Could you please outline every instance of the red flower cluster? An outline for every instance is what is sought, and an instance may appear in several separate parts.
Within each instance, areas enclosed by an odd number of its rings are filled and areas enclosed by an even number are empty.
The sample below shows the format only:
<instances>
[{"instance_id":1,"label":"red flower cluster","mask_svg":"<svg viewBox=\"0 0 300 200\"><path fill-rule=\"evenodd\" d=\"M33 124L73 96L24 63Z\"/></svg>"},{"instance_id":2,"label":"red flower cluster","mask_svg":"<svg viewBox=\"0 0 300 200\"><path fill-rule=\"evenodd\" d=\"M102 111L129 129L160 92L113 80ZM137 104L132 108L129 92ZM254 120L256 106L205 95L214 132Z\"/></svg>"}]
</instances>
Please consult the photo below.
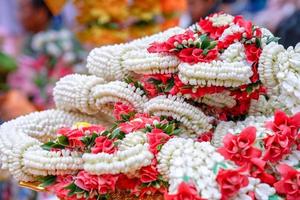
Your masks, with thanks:
<instances>
[{"instance_id":1,"label":"red flower cluster","mask_svg":"<svg viewBox=\"0 0 300 200\"><path fill-rule=\"evenodd\" d=\"M106 153L110 154L114 153L117 149L114 145L114 141L109 139L105 136L100 136L95 139L95 143L94 147L91 148L91 152L95 154L100 153Z\"/></svg>"},{"instance_id":2,"label":"red flower cluster","mask_svg":"<svg viewBox=\"0 0 300 200\"><path fill-rule=\"evenodd\" d=\"M119 124L119 127L121 131L127 134L137 130L145 128L146 124L151 125L153 125L153 122L156 121L160 122L160 118L158 117L152 116L151 118L149 115L145 114L136 114L134 119L130 120L130 121Z\"/></svg>"},{"instance_id":3,"label":"red flower cluster","mask_svg":"<svg viewBox=\"0 0 300 200\"><path fill-rule=\"evenodd\" d=\"M214 27L212 21L208 18L213 16L212 15L205 19L201 19L198 24L204 32L204 33L208 33L211 38L216 40L220 38L219 37L223 34L224 30L228 28L229 26L229 25L218 27Z\"/></svg>"},{"instance_id":4,"label":"red flower cluster","mask_svg":"<svg viewBox=\"0 0 300 200\"><path fill-rule=\"evenodd\" d=\"M170 136L165 133L160 129L155 128L149 133L147 133L147 136L149 144L150 145L149 148L152 153L156 155L159 151L159 147L166 143L170 138Z\"/></svg>"},{"instance_id":5,"label":"red flower cluster","mask_svg":"<svg viewBox=\"0 0 300 200\"><path fill-rule=\"evenodd\" d=\"M253 146L254 143L256 139L256 129L253 127L249 127L245 129L238 135L227 134L223 139L224 147L219 148L218 151L221 154L227 159L231 160L237 164L237 165L241 166L248 162L253 158L257 158L261 156L262 152L258 149L254 147Z\"/></svg>"},{"instance_id":6,"label":"red flower cluster","mask_svg":"<svg viewBox=\"0 0 300 200\"><path fill-rule=\"evenodd\" d=\"M300 113L297 114L291 117L288 117L284 112L280 111L276 111L275 113L274 120L273 122L267 122L266 126L275 133L273 135L269 135L268 137L264 139L264 143L266 150L266 152L264 156L264 160L274 162L276 162L282 159L284 155L289 154L291 150L292 145L296 145L296 139L298 136L298 131L300 127Z\"/></svg>"},{"instance_id":7,"label":"red flower cluster","mask_svg":"<svg viewBox=\"0 0 300 200\"><path fill-rule=\"evenodd\" d=\"M300 172L284 164L281 164L277 169L279 172L281 176L281 180L274 184L274 186L276 190L279 194L283 194L286 195L286 199L289 200L299 200L300 198Z\"/></svg>"},{"instance_id":8,"label":"red flower cluster","mask_svg":"<svg viewBox=\"0 0 300 200\"><path fill-rule=\"evenodd\" d=\"M220 187L221 192L222 196L222 200L226 200L233 196L237 194L240 189L247 186L249 184L248 177L240 172L236 170L227 170L221 169L218 174L216 179Z\"/></svg>"},{"instance_id":9,"label":"red flower cluster","mask_svg":"<svg viewBox=\"0 0 300 200\"><path fill-rule=\"evenodd\" d=\"M57 134L65 136L68 140L68 147L71 148L82 148L85 146L83 142L80 140L84 137L92 134L93 133L100 133L106 129L102 126L96 125L90 125L92 126L84 127L80 127L75 129L69 128L62 128L57 131Z\"/></svg>"},{"instance_id":10,"label":"red flower cluster","mask_svg":"<svg viewBox=\"0 0 300 200\"><path fill-rule=\"evenodd\" d=\"M203 49L192 47L194 48L189 47L191 48L186 48L181 50L178 55L177 55L180 60L187 63L194 64L200 62L209 62L216 59L218 55L218 51L217 49L213 49L207 52L209 53L205 54L204 53Z\"/></svg>"},{"instance_id":11,"label":"red flower cluster","mask_svg":"<svg viewBox=\"0 0 300 200\"><path fill-rule=\"evenodd\" d=\"M178 191L177 193L172 195L172 194L165 193L164 198L166 200L205 200L201 198L198 193L197 190L194 185L186 183L187 182L182 182L178 187Z\"/></svg>"},{"instance_id":12,"label":"red flower cluster","mask_svg":"<svg viewBox=\"0 0 300 200\"><path fill-rule=\"evenodd\" d=\"M114 113L113 111L114 117L118 120L122 120L122 115L129 115L130 113L134 113L135 110L133 106L131 105L127 105L121 102L118 102L114 104Z\"/></svg>"},{"instance_id":13,"label":"red flower cluster","mask_svg":"<svg viewBox=\"0 0 300 200\"><path fill-rule=\"evenodd\" d=\"M156 42L151 44L149 48L146 50L151 53L172 53L176 48L175 44L182 44L184 40L187 41L190 39L194 40L195 39L194 34L194 32L190 30L189 30L182 34L175 35L169 38L166 42L158 43Z\"/></svg>"},{"instance_id":14,"label":"red flower cluster","mask_svg":"<svg viewBox=\"0 0 300 200\"><path fill-rule=\"evenodd\" d=\"M102 175L98 176L96 175L92 175L84 171L80 171L75 178L75 185L76 185L82 189L89 192L96 191L98 191L99 194L108 194L106 193L111 192L115 191L116 181L117 183L118 176L114 175Z\"/></svg>"}]
</instances>

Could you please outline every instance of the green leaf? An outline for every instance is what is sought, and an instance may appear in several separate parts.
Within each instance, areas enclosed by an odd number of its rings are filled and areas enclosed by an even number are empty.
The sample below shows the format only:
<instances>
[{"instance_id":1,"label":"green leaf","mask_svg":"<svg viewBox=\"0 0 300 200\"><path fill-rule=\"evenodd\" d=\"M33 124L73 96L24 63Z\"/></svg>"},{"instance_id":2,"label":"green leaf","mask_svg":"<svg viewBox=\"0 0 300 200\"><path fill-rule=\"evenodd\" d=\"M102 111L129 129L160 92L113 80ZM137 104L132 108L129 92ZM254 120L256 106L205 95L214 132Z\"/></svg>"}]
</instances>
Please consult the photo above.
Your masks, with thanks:
<instances>
[{"instance_id":1,"label":"green leaf","mask_svg":"<svg viewBox=\"0 0 300 200\"><path fill-rule=\"evenodd\" d=\"M210 42L208 38L207 37L202 41L201 45L201 49L206 49L210 46Z\"/></svg>"},{"instance_id":2,"label":"green leaf","mask_svg":"<svg viewBox=\"0 0 300 200\"><path fill-rule=\"evenodd\" d=\"M278 43L277 42L281 39L278 37L268 37L267 40L266 44L270 44L272 42Z\"/></svg>"},{"instance_id":3,"label":"green leaf","mask_svg":"<svg viewBox=\"0 0 300 200\"><path fill-rule=\"evenodd\" d=\"M208 36L206 34L202 34L199 38L201 41L202 43L203 41L208 39Z\"/></svg>"},{"instance_id":4,"label":"green leaf","mask_svg":"<svg viewBox=\"0 0 300 200\"><path fill-rule=\"evenodd\" d=\"M174 84L174 79L173 78L169 80L167 86L164 91L164 92L168 92L174 87L175 83Z\"/></svg>"},{"instance_id":5,"label":"green leaf","mask_svg":"<svg viewBox=\"0 0 300 200\"><path fill-rule=\"evenodd\" d=\"M210 44L208 48L210 50L215 48L217 44L217 42L216 41L212 41L211 43L210 41Z\"/></svg>"},{"instance_id":6,"label":"green leaf","mask_svg":"<svg viewBox=\"0 0 300 200\"><path fill-rule=\"evenodd\" d=\"M181 129L176 129L173 131L173 135L179 135L181 133Z\"/></svg>"},{"instance_id":7,"label":"green leaf","mask_svg":"<svg viewBox=\"0 0 300 200\"><path fill-rule=\"evenodd\" d=\"M124 139L125 135L125 133L119 130L121 129L118 128L116 129L112 132L112 133L109 138L112 139L116 139L114 138L120 139L122 139L120 140Z\"/></svg>"},{"instance_id":8,"label":"green leaf","mask_svg":"<svg viewBox=\"0 0 300 200\"><path fill-rule=\"evenodd\" d=\"M168 126L164 129L164 133L165 132L169 135L171 135L174 129L175 128L173 124L169 124L171 125L166 125Z\"/></svg>"},{"instance_id":9,"label":"green leaf","mask_svg":"<svg viewBox=\"0 0 300 200\"><path fill-rule=\"evenodd\" d=\"M249 87L247 87L246 90L247 93L252 93L253 89L251 86Z\"/></svg>"},{"instance_id":10,"label":"green leaf","mask_svg":"<svg viewBox=\"0 0 300 200\"><path fill-rule=\"evenodd\" d=\"M275 195L269 196L268 200L279 200L280 199L278 195L274 194Z\"/></svg>"},{"instance_id":11,"label":"green leaf","mask_svg":"<svg viewBox=\"0 0 300 200\"><path fill-rule=\"evenodd\" d=\"M186 175L185 174L183 178L184 182L189 182L190 178L190 177Z\"/></svg>"},{"instance_id":12,"label":"green leaf","mask_svg":"<svg viewBox=\"0 0 300 200\"><path fill-rule=\"evenodd\" d=\"M68 138L67 137L62 135L63 136L59 136L58 139L58 143L64 146L68 146L69 144Z\"/></svg>"},{"instance_id":13,"label":"green leaf","mask_svg":"<svg viewBox=\"0 0 300 200\"><path fill-rule=\"evenodd\" d=\"M55 183L56 179L56 176L45 176L47 177L43 177L38 180L42 183L38 186L42 187L46 187L51 185Z\"/></svg>"},{"instance_id":14,"label":"green leaf","mask_svg":"<svg viewBox=\"0 0 300 200\"><path fill-rule=\"evenodd\" d=\"M121 117L124 122L125 120L125 122L130 120L130 115L122 114L121 113Z\"/></svg>"},{"instance_id":15,"label":"green leaf","mask_svg":"<svg viewBox=\"0 0 300 200\"><path fill-rule=\"evenodd\" d=\"M156 85L158 85L162 83L162 81L152 78L151 78L147 80L149 81L148 82L152 83Z\"/></svg>"},{"instance_id":16,"label":"green leaf","mask_svg":"<svg viewBox=\"0 0 300 200\"><path fill-rule=\"evenodd\" d=\"M52 142L48 142L40 146L45 150L50 151L53 147L52 146L56 143Z\"/></svg>"},{"instance_id":17,"label":"green leaf","mask_svg":"<svg viewBox=\"0 0 300 200\"><path fill-rule=\"evenodd\" d=\"M262 46L262 44L261 39L257 38L255 40L256 47L261 48Z\"/></svg>"},{"instance_id":18,"label":"green leaf","mask_svg":"<svg viewBox=\"0 0 300 200\"><path fill-rule=\"evenodd\" d=\"M208 49L204 49L202 54L206 56L208 54L209 50Z\"/></svg>"},{"instance_id":19,"label":"green leaf","mask_svg":"<svg viewBox=\"0 0 300 200\"><path fill-rule=\"evenodd\" d=\"M228 167L223 163L216 163L213 168L213 173L215 174L219 173L218 172L221 168L225 169Z\"/></svg>"}]
</instances>

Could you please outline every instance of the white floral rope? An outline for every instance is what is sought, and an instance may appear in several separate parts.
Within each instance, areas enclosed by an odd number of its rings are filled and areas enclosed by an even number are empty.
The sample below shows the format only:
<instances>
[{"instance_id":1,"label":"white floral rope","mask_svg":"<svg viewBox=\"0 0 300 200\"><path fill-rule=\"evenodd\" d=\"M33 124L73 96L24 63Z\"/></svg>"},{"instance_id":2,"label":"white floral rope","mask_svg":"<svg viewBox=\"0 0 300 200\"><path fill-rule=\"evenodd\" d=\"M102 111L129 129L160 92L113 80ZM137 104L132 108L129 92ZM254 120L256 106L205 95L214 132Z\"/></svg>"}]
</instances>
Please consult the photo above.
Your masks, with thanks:
<instances>
[{"instance_id":1,"label":"white floral rope","mask_svg":"<svg viewBox=\"0 0 300 200\"><path fill-rule=\"evenodd\" d=\"M68 113L64 111L56 110L49 110L47 111L32 113L26 116L20 117L4 124L0 128L0 151L2 163L2 167L5 169L9 169L10 172L17 180L30 181L36 180L30 171L42 174L46 174L49 168L33 168L29 161L28 167L28 163L24 157L26 155L31 156L38 155L37 163L42 161L47 162L54 155L45 155L45 152L40 148L41 142L45 142L55 137L57 129L64 127L69 127L79 121L86 121L94 124L101 123L98 119L75 113ZM63 158L56 158L57 163L68 163L71 157L70 156L66 162ZM53 173L57 169L51 169ZM36 148L40 150L35 152ZM44 155L46 157L38 157ZM30 153L26 153L28 150ZM59 170L57 173L61 173Z\"/></svg>"},{"instance_id":2,"label":"white floral rope","mask_svg":"<svg viewBox=\"0 0 300 200\"><path fill-rule=\"evenodd\" d=\"M210 63L199 63L191 65L187 63L182 63L178 65L179 71L179 77L182 82L186 84L204 86L219 86L232 87L236 87L240 86L244 84L248 84L252 81L249 80L253 73L252 74L251 66L245 62L234 62L228 63L220 61L213 61Z\"/></svg>"},{"instance_id":3,"label":"white floral rope","mask_svg":"<svg viewBox=\"0 0 300 200\"><path fill-rule=\"evenodd\" d=\"M113 45L96 48L90 52L87 61L87 67L90 73L102 78L107 81L121 80L125 75L129 73L129 70L126 62L125 58L129 57L129 58L133 59L131 51L136 52L143 51L145 52L147 48L150 44L154 42L161 41L161 42L166 40L170 37L177 34L184 32L184 29L177 27L171 28L163 32L150 36L135 40L129 43L117 45ZM145 61L151 61L151 63L156 63L161 57L161 63L165 64L165 61L168 59L158 56L153 56ZM173 63L169 58L169 63ZM142 67L144 66L135 65L138 67ZM136 63L136 59L135 61L136 65L141 63ZM149 55L145 53L144 55ZM155 65L151 67L156 67Z\"/></svg>"},{"instance_id":4,"label":"white floral rope","mask_svg":"<svg viewBox=\"0 0 300 200\"><path fill-rule=\"evenodd\" d=\"M264 48L260 57L258 70L260 77L260 79L264 85L267 89L267 93L270 95L276 95L280 92L278 87L279 83L277 76L280 70L278 62L278 54L285 51L284 47L283 46L276 43L272 42Z\"/></svg>"},{"instance_id":5,"label":"white floral rope","mask_svg":"<svg viewBox=\"0 0 300 200\"><path fill-rule=\"evenodd\" d=\"M177 96L173 96L169 95L170 96L159 96L148 101L145 105L144 111L147 113L150 113L157 116L170 116L182 123L187 129L193 130L194 134L200 134L211 129L212 127L210 123L209 124L210 119L197 108L185 102L184 103L184 99Z\"/></svg>"},{"instance_id":6,"label":"white floral rope","mask_svg":"<svg viewBox=\"0 0 300 200\"><path fill-rule=\"evenodd\" d=\"M216 152L215 148L206 142L199 143L189 139L177 138L173 138L168 141L162 148L158 155L158 170L169 183L169 193L176 193L179 184L185 179L191 179L194 183L196 187L202 198L209 199L220 199L221 197L216 180L216 176L213 171L213 168L219 163L223 162L224 160L223 156Z\"/></svg>"},{"instance_id":7,"label":"white floral rope","mask_svg":"<svg viewBox=\"0 0 300 200\"><path fill-rule=\"evenodd\" d=\"M127 70L132 71L138 74L165 74L174 73L178 71L178 66L180 62L178 58L176 56L168 55L164 55L157 53L149 53L146 48L141 50L129 51L128 53L124 54L123 59L122 65L126 66Z\"/></svg>"},{"instance_id":8,"label":"white floral rope","mask_svg":"<svg viewBox=\"0 0 300 200\"><path fill-rule=\"evenodd\" d=\"M142 111L144 104L147 100L147 98L142 90L126 83L124 82L119 81L115 81L102 85L98 85L92 89L92 95L91 95L94 102L92 102L96 107L97 109L109 114L111 113L113 107L112 103L122 102L128 104L132 106L138 111Z\"/></svg>"},{"instance_id":9,"label":"white floral rope","mask_svg":"<svg viewBox=\"0 0 300 200\"><path fill-rule=\"evenodd\" d=\"M149 145L147 142L146 138L143 137L141 132L135 132L127 134L125 141L122 141L121 146L119 150L113 154L103 153L94 154L86 153L83 155L84 165L84 170L90 173L99 175L104 174L116 174L123 173L127 174L127 173L131 174L138 170L144 166L150 165L152 160L154 156L149 150Z\"/></svg>"},{"instance_id":10,"label":"white floral rope","mask_svg":"<svg viewBox=\"0 0 300 200\"><path fill-rule=\"evenodd\" d=\"M57 108L68 111L78 111L89 114L94 114L99 112L93 103L93 99L91 95L92 88L99 84L103 84L104 80L95 76L91 76L74 74L63 77L60 81L58 81L53 93L55 103Z\"/></svg>"}]
</instances>

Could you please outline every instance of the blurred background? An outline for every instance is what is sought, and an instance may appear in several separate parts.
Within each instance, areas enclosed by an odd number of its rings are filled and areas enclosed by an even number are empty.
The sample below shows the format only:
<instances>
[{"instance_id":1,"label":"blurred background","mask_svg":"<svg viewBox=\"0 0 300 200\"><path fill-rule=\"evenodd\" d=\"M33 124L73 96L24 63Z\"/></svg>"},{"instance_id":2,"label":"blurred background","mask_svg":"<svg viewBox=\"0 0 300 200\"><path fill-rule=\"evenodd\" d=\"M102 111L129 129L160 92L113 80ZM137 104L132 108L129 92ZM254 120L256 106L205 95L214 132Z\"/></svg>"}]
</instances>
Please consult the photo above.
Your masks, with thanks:
<instances>
[{"instance_id":1,"label":"blurred background","mask_svg":"<svg viewBox=\"0 0 300 200\"><path fill-rule=\"evenodd\" d=\"M292 46L300 41L300 0L54 0L0 0L0 124L19 116L35 111L43 110L53 107L53 103L51 94L56 81L61 77L71 73L86 73L84 68L87 54L92 48L104 45L130 41L136 38L152 34L174 26L188 27L211 13L222 11L234 15L242 15L256 24L269 29L276 36L282 38L278 41L286 47ZM28 190L20 188L5 172L0 170L0 200L56 199L54 197L44 194L38 194Z\"/></svg>"}]
</instances>

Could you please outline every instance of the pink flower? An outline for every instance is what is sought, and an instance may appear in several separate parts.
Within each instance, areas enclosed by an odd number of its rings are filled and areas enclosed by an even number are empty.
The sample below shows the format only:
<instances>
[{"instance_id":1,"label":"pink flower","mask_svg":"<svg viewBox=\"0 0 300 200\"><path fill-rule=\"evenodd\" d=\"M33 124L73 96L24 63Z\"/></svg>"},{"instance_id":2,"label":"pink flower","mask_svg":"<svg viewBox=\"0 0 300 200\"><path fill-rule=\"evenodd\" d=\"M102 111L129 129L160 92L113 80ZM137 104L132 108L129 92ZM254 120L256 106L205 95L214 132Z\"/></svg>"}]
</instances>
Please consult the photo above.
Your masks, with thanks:
<instances>
[{"instance_id":1,"label":"pink flower","mask_svg":"<svg viewBox=\"0 0 300 200\"><path fill-rule=\"evenodd\" d=\"M117 102L116 104L115 102L114 109L114 117L118 120L122 120L122 115L127 115L134 112L135 111L132 105L127 105L121 102Z\"/></svg>"},{"instance_id":2,"label":"pink flower","mask_svg":"<svg viewBox=\"0 0 300 200\"><path fill-rule=\"evenodd\" d=\"M68 196L69 190L65 189L65 188L73 182L73 178L72 175L66 175L64 176L57 176L56 179L56 183L53 185L47 187L47 191L48 190L54 193L55 193L58 198L64 199L71 198Z\"/></svg>"},{"instance_id":3,"label":"pink flower","mask_svg":"<svg viewBox=\"0 0 300 200\"><path fill-rule=\"evenodd\" d=\"M256 44L251 44L247 45L243 45L245 46L245 51L247 59L250 62L256 62L258 61L260 56L262 52L262 49L257 47L256 48Z\"/></svg>"},{"instance_id":4,"label":"pink flower","mask_svg":"<svg viewBox=\"0 0 300 200\"><path fill-rule=\"evenodd\" d=\"M160 129L155 128L149 133L147 133L147 135L148 141L150 146L149 147L150 151L154 154L157 154L158 152L158 146L163 144L167 142L170 138L170 136L165 133Z\"/></svg>"},{"instance_id":5,"label":"pink flower","mask_svg":"<svg viewBox=\"0 0 300 200\"><path fill-rule=\"evenodd\" d=\"M102 153L100 152L111 154L115 152L116 151L116 147L114 145L113 140L111 140L104 136L101 136L96 138L94 147L91 148L92 153L96 154L98 153Z\"/></svg>"},{"instance_id":6,"label":"pink flower","mask_svg":"<svg viewBox=\"0 0 300 200\"><path fill-rule=\"evenodd\" d=\"M225 29L229 27L227 24L227 26L215 27L213 25L212 21L211 21L208 19L201 19L199 23L198 23L202 30L209 35L210 38L214 39L218 39L223 33Z\"/></svg>"},{"instance_id":7,"label":"pink flower","mask_svg":"<svg viewBox=\"0 0 300 200\"><path fill-rule=\"evenodd\" d=\"M153 125L153 123L156 119L156 121L160 121L159 117L150 117L146 115L142 114L136 114L134 119L128 122L123 123L119 124L119 126L121 131L128 134L128 133L141 129L145 128L146 125Z\"/></svg>"},{"instance_id":8,"label":"pink flower","mask_svg":"<svg viewBox=\"0 0 300 200\"><path fill-rule=\"evenodd\" d=\"M281 180L275 183L274 186L276 190L279 194L283 194L286 195L286 199L289 200L299 200L300 198L300 172L293 168L285 164L282 164L277 167L277 168L279 172L281 175Z\"/></svg>"},{"instance_id":9,"label":"pink flower","mask_svg":"<svg viewBox=\"0 0 300 200\"><path fill-rule=\"evenodd\" d=\"M88 173L85 171L80 171L75 178L75 185L84 190L87 191L91 192L93 190L97 190L98 188L98 176L96 175L92 175Z\"/></svg>"},{"instance_id":10,"label":"pink flower","mask_svg":"<svg viewBox=\"0 0 300 200\"><path fill-rule=\"evenodd\" d=\"M68 138L69 144L68 146L72 148L82 148L84 147L84 143L82 143L81 138L85 136L84 132L78 129L75 129L73 130L69 128L60 128L57 133L60 135L66 136Z\"/></svg>"},{"instance_id":11,"label":"pink flower","mask_svg":"<svg viewBox=\"0 0 300 200\"><path fill-rule=\"evenodd\" d=\"M199 195L195 186L193 185L188 184L184 182L182 182L178 187L178 191L177 193L172 195L170 194L165 193L164 198L166 200L203 200Z\"/></svg>"},{"instance_id":12,"label":"pink flower","mask_svg":"<svg viewBox=\"0 0 300 200\"><path fill-rule=\"evenodd\" d=\"M209 62L217 58L218 52L216 49L209 50L207 54L203 54L203 50L198 48L187 48L183 49L179 52L178 56L181 61L186 62L192 64L194 64L200 62Z\"/></svg>"},{"instance_id":13,"label":"pink flower","mask_svg":"<svg viewBox=\"0 0 300 200\"><path fill-rule=\"evenodd\" d=\"M176 42L181 45L183 40L189 41L187 40L192 39L194 40L194 32L190 30L189 30L182 34L178 34L171 37L165 42L159 43L156 42L151 44L149 48L146 50L151 53L171 53L171 49L172 50L175 48L174 43Z\"/></svg>"},{"instance_id":14,"label":"pink flower","mask_svg":"<svg viewBox=\"0 0 300 200\"><path fill-rule=\"evenodd\" d=\"M156 159L154 159L151 164L151 165L144 167L143 166L140 170L140 174L141 178L140 179L142 183L149 183L157 180L159 174L157 170L157 163Z\"/></svg>"},{"instance_id":15,"label":"pink flower","mask_svg":"<svg viewBox=\"0 0 300 200\"><path fill-rule=\"evenodd\" d=\"M244 187L247 186L249 182L247 176L243 175L238 171L232 170L227 170L221 169L218 174L216 179L219 186L221 190L222 198L224 200L226 200L238 193L239 190Z\"/></svg>"},{"instance_id":16,"label":"pink flower","mask_svg":"<svg viewBox=\"0 0 300 200\"><path fill-rule=\"evenodd\" d=\"M219 148L218 151L221 154L227 159L229 159L233 161L238 165L243 165L250 161L250 159L260 157L262 152L258 149L252 146L254 144L256 137L256 129L253 127L249 127L244 129L241 133L237 135L228 134L223 138L224 147Z\"/></svg>"},{"instance_id":17,"label":"pink flower","mask_svg":"<svg viewBox=\"0 0 300 200\"><path fill-rule=\"evenodd\" d=\"M115 190L116 183L118 179L118 176L114 175L100 175L102 176L98 176L98 190L99 194L107 194L109 192L114 192Z\"/></svg>"},{"instance_id":18,"label":"pink flower","mask_svg":"<svg viewBox=\"0 0 300 200\"><path fill-rule=\"evenodd\" d=\"M131 179L126 176L127 175L121 174L120 175L116 183L116 187L120 190L128 190L132 192L134 192L141 183L139 179L137 178L133 178Z\"/></svg>"}]
</instances>

